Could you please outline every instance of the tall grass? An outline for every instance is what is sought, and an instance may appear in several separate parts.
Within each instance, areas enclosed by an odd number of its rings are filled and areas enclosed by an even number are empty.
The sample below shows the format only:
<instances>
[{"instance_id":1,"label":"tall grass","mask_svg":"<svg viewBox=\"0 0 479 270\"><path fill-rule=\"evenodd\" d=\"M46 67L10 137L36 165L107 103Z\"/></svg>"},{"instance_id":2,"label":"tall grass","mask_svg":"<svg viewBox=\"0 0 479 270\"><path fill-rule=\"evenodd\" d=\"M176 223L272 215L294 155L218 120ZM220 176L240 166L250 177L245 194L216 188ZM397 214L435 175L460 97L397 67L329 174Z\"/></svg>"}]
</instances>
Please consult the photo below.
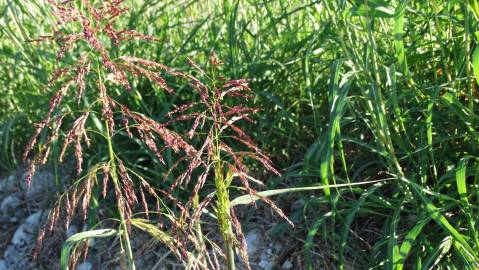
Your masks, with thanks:
<instances>
[{"instance_id":1,"label":"tall grass","mask_svg":"<svg viewBox=\"0 0 479 270\"><path fill-rule=\"evenodd\" d=\"M249 103L263 109L255 127L247 129L280 168L290 168L279 178L263 173L256 178L271 177L268 189L323 185L324 191L295 193L305 199L305 206L292 216L304 213L304 219L297 219L294 237L304 239L304 264L297 268L385 268L390 269L431 268L476 269L478 264L477 217L478 204L477 119L477 75L479 71L479 56L477 31L479 12L477 1L372 1L129 1L129 17L121 22L128 28L158 37L161 41L154 45L138 41L119 48L124 52L177 67L183 66L187 56L196 60L204 67L212 50L224 61L223 75L232 78L251 77L250 86L258 95ZM1 101L10 104L1 114L1 121L24 114L27 121L38 120L39 106L47 103L39 92L47 81L45 74L52 70L53 51L46 46L35 47L23 42L39 33L46 33L51 24L39 25L36 17L51 18L37 2L4 1L0 5L2 11L0 51L0 61L9 68L0 74L4 93ZM172 78L168 81L177 89L177 95L168 96L145 80L136 80L131 85L139 91L129 95L120 95L119 99L133 109L160 120L170 109L192 97L188 89ZM118 141L124 162L149 180L160 176L164 170L151 151L143 145L130 142L125 135ZM18 135L30 129L22 122L18 122L3 142L2 148L17 144ZM0 159L4 167L13 167L10 154ZM340 186L375 180L376 184ZM93 150L86 159L97 159ZM325 245L330 247L326 252L318 248ZM175 128L183 128L182 124L174 123Z\"/></svg>"}]
</instances>

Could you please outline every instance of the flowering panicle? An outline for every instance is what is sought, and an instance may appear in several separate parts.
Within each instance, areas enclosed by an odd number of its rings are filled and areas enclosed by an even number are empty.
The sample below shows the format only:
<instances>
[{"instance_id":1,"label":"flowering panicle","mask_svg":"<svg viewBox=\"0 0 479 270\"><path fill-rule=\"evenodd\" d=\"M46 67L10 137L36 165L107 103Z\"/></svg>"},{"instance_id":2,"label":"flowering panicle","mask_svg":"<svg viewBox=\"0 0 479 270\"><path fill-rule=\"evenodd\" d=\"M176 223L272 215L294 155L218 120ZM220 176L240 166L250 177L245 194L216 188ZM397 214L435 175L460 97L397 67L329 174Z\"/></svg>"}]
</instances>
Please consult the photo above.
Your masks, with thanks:
<instances>
[{"instance_id":1,"label":"flowering panicle","mask_svg":"<svg viewBox=\"0 0 479 270\"><path fill-rule=\"evenodd\" d=\"M65 209L65 230L69 227L72 219L75 213L75 210L79 205L81 208L83 220L86 220L87 215L92 194L92 187L97 184L98 180L96 175L98 170L100 170L105 164L100 163L93 167L83 179L85 181L79 181L72 185L55 203L48 216L47 221L42 227L37 238L37 244L35 250L35 256L41 251L41 246L45 236L52 232L55 226L58 222L63 208Z\"/></svg>"},{"instance_id":2,"label":"flowering panicle","mask_svg":"<svg viewBox=\"0 0 479 270\"><path fill-rule=\"evenodd\" d=\"M225 81L221 78L211 78L195 63L188 58L188 64L194 68L201 77L212 81L208 84L203 83L200 79L188 74L177 72L168 72L171 75L188 80L189 84L199 95L199 102L191 102L177 107L165 115L171 119L164 124L166 126L177 121L189 120L193 121L191 128L187 135L189 139L194 137L203 139L194 156L188 156L188 166L172 183L168 194L172 194L173 190L181 186L188 186L195 170L201 169L202 173L196 179L184 211L190 211L196 198L210 176L215 178L216 192L217 199L211 194L202 199L191 214L183 213L182 217L189 220L190 230L200 220L204 208L215 202L218 219L228 219L229 221L218 221L226 242L230 242L239 248L240 254L248 265L245 239L239 222L233 209L224 209L224 202L229 200L227 191L233 179L237 178L247 193L254 197L258 197L257 192L252 186L252 184L263 186L262 182L251 176L247 166L243 161L247 159L258 161L267 170L275 174L280 175L270 159L259 147L255 145L252 138L236 124L241 120L253 122L251 116L261 110L243 105L228 106L228 102L232 99L240 99L244 101L252 98L252 91L244 79ZM259 199L269 205L280 216L289 221L282 211L272 201L267 198L260 197ZM213 53L210 60L211 67L215 69L222 64ZM238 142L244 149L237 151L227 143L232 140ZM165 179L177 165L174 164L166 174ZM234 226L234 231L227 228ZM210 172L215 167L214 174Z\"/></svg>"},{"instance_id":3,"label":"flowering panicle","mask_svg":"<svg viewBox=\"0 0 479 270\"><path fill-rule=\"evenodd\" d=\"M239 248L240 254L241 257L247 266L249 268L250 268L249 263L249 258L247 250L247 244L246 239L242 231L241 224L237 217L236 213L235 212L234 207L231 208L231 213L232 223L238 237L239 243L238 243L241 248Z\"/></svg>"},{"instance_id":4,"label":"flowering panicle","mask_svg":"<svg viewBox=\"0 0 479 270\"><path fill-rule=\"evenodd\" d=\"M187 157L194 157L197 151L178 134L152 119L140 114L131 112L126 106L119 104L109 95L105 83L109 81L130 91L130 84L127 78L129 74L139 77L145 77L158 84L167 91L172 92L162 77L162 73L171 71L168 67L146 59L124 56L114 59L109 56L109 42L105 42L106 36L118 47L122 42L134 39L142 39L150 41L159 41L155 38L127 29L116 29L115 25L118 18L128 10L123 7L125 0L103 0L94 4L87 0L82 0L82 5L76 5L76 1L62 1L48 0L57 21L53 35L40 36L32 42L53 41L59 45L57 59L61 60L76 49L85 49L80 43L87 45L89 52L81 54L77 63L56 69L45 86L52 89L60 81L61 85L52 97L46 117L36 124L36 129L25 150L23 157L27 160L42 131L48 129L52 132L30 162L26 182L30 184L37 164L46 162L50 153L50 146L59 136L59 132L66 114L55 115L69 89L76 85L76 102L78 106L89 85L87 83L90 78L96 77L96 91L90 91L96 95L101 106L101 114L109 129L109 134L115 135L116 121L115 113L118 109L122 124L131 139L136 132L147 147L155 153L158 159L164 163L161 152L170 147L176 152L184 151ZM119 210L125 218L129 226L134 207L141 202L147 216L148 214L147 194L157 200L157 209L160 210L159 195L145 180L140 177L140 185L135 185L134 179L130 177L129 170L119 158L115 157L115 160L96 165L58 200L50 214L48 223L39 235L39 246L45 234L52 230L61 212L61 207L65 205L66 223L68 227L77 207L82 209L83 218L86 218L94 186L101 185L101 193L104 198L108 196L109 185L113 184L115 198ZM83 144L90 145L86 127L90 113L95 110L95 104L83 110L84 112L74 120L64 139L59 159L63 160L68 149L72 144L77 163L76 170L78 175L82 172L83 162ZM97 171L102 173L102 182L98 184ZM119 181L108 181L118 176ZM164 196L173 200L171 193ZM164 145L161 149L158 145L161 141ZM179 209L185 209L179 201ZM70 29L79 29L76 33ZM96 76L88 76L93 72ZM137 197L138 192L141 198Z\"/></svg>"}]
</instances>

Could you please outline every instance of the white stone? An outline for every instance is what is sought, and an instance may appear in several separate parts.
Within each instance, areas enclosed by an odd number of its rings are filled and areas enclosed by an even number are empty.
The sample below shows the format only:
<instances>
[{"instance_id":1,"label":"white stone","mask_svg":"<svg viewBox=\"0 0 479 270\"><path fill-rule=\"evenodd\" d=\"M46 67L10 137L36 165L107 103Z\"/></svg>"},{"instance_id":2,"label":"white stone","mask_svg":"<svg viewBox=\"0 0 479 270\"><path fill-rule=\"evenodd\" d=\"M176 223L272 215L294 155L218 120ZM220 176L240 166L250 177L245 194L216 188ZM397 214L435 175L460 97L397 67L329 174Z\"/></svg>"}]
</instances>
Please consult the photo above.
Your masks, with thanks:
<instances>
[{"instance_id":1,"label":"white stone","mask_svg":"<svg viewBox=\"0 0 479 270\"><path fill-rule=\"evenodd\" d=\"M4 213L5 214L13 211L19 206L21 202L19 198L15 195L14 194L6 197L5 197L0 206L0 212Z\"/></svg>"},{"instance_id":2,"label":"white stone","mask_svg":"<svg viewBox=\"0 0 479 270\"><path fill-rule=\"evenodd\" d=\"M292 269L293 265L289 259L287 259L282 265L282 269Z\"/></svg>"},{"instance_id":3,"label":"white stone","mask_svg":"<svg viewBox=\"0 0 479 270\"><path fill-rule=\"evenodd\" d=\"M245 237L247 245L247 248L248 256L252 257L259 249L262 243L261 244L261 240L262 236L260 231L258 230L253 230L249 232L248 232L246 236Z\"/></svg>"},{"instance_id":4,"label":"white stone","mask_svg":"<svg viewBox=\"0 0 479 270\"><path fill-rule=\"evenodd\" d=\"M8 178L0 180L0 192L8 192L14 189L15 184L16 180L16 178L14 174L13 174L8 177Z\"/></svg>"},{"instance_id":5,"label":"white stone","mask_svg":"<svg viewBox=\"0 0 479 270\"><path fill-rule=\"evenodd\" d=\"M41 212L42 211L39 211L29 216L25 222L16 230L12 239L12 244L16 246L22 246L30 243L34 241L34 236L35 238L34 232L38 226L40 220Z\"/></svg>"},{"instance_id":6,"label":"white stone","mask_svg":"<svg viewBox=\"0 0 479 270\"><path fill-rule=\"evenodd\" d=\"M67 230L66 232L67 238L68 238L77 233L78 231L78 230L77 226L73 225L70 225Z\"/></svg>"},{"instance_id":7,"label":"white stone","mask_svg":"<svg viewBox=\"0 0 479 270\"><path fill-rule=\"evenodd\" d=\"M92 263L88 262L84 262L80 264L79 264L76 269L77 270L91 270L93 266L92 267Z\"/></svg>"},{"instance_id":8,"label":"white stone","mask_svg":"<svg viewBox=\"0 0 479 270\"><path fill-rule=\"evenodd\" d=\"M272 270L274 265L274 263L272 259L270 254L267 254L267 252L262 252L260 258L259 266L263 269L266 270Z\"/></svg>"}]
</instances>

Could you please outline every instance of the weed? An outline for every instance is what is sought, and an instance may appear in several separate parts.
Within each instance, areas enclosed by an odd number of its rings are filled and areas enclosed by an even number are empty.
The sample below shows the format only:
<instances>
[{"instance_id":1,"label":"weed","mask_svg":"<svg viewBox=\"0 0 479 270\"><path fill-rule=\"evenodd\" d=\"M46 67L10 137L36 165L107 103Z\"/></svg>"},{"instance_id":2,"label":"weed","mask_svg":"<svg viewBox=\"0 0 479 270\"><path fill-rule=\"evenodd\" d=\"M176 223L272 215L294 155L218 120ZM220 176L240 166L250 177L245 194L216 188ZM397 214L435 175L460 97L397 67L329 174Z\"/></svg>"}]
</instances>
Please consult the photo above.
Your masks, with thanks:
<instances>
[{"instance_id":1,"label":"weed","mask_svg":"<svg viewBox=\"0 0 479 270\"><path fill-rule=\"evenodd\" d=\"M234 247L240 248L244 262L248 265L246 244L240 224L231 207L229 190L236 176L249 195L256 196L256 192L248 182L263 184L251 176L242 160L249 158L259 161L265 168L279 175L271 161L246 133L236 126L236 122L243 119L253 121L249 115L259 110L243 106L229 106L224 102L230 98L250 99L252 91L243 79L226 81L215 74L221 63L213 53L210 59L210 66L214 77L209 76L196 64L189 59L189 64L195 68L201 78L174 70L153 61L131 56L111 57L112 48L108 47L106 40L110 40L114 47L119 47L122 42L137 38L153 41L157 39L131 30L116 30L116 20L127 11L120 0L111 0L94 4L89 1L75 2L65 2L49 1L57 20L57 29L52 36L42 36L30 42L54 41L60 45L57 60L65 59L70 55L80 55L79 60L55 71L48 83L49 88L58 87L51 100L46 117L36 125L35 131L26 147L23 157L25 162L36 144L38 149L30 163L26 181L29 186L35 171L35 165L47 163L54 142L59 139L59 131L64 128L63 121L66 116L74 117L78 114L67 132L58 158L61 162L72 144L77 164L76 172L79 177L83 170L84 143L88 148L92 144L88 134L93 132L106 142L108 155L104 157L105 161L93 165L62 195L49 215L48 222L39 234L36 252L40 251L42 241L53 229L64 207L66 214L65 226L68 227L77 207L81 207L83 220L86 221L94 187L101 186L103 198L113 189L120 223L121 252L126 254L127 269L135 269L130 240L131 226L140 223L132 221L136 205L142 204L147 220L150 212L145 192L157 202L156 216L166 215L169 219L166 224L160 224L160 228L168 228L181 245L175 246L165 243L187 265L191 265L191 256L188 250L191 245L205 257L209 256L204 242L200 224L202 210L214 201L214 207L225 246L225 251L229 269L235 269ZM140 113L132 111L125 105L114 100L109 89L116 86L132 91L128 76L145 77L170 93L174 93L163 78L167 75L186 80L198 94L199 100L176 108L166 114L173 119L165 123L161 123ZM166 166L162 153L169 148L177 153L181 151L186 155L177 162L188 161L186 169L172 184L169 190L154 189L141 175L126 166L116 153L122 150L114 146L114 137L120 130L117 125L118 119L130 139L137 137L153 152L158 160ZM194 186L186 206L174 194L174 190L182 186L188 187L194 171L201 167L203 171ZM78 107L85 98L88 89L96 100L91 104L82 107L78 113L74 111L62 112L62 102L66 99L74 98ZM184 136L168 128L171 123L193 119L193 125ZM199 199L199 195L209 175L213 171L215 188L214 195ZM165 198L182 211L178 217L172 210L162 214L161 205ZM229 138L239 142L250 151L236 151L226 143ZM207 135L197 149L186 140L199 139L205 129ZM104 124L99 126L98 131L89 128L89 120L101 123L97 115L101 115ZM214 268L209 257L210 267L205 260L199 260L193 268ZM283 212L270 200L262 197L279 215L287 219ZM50 134L44 142L38 143L39 135L46 131ZM102 174L102 182L98 180L97 174ZM77 93L69 93L74 86ZM233 135L227 135L228 130L233 131ZM201 79L206 79L208 83L204 84Z\"/></svg>"}]
</instances>

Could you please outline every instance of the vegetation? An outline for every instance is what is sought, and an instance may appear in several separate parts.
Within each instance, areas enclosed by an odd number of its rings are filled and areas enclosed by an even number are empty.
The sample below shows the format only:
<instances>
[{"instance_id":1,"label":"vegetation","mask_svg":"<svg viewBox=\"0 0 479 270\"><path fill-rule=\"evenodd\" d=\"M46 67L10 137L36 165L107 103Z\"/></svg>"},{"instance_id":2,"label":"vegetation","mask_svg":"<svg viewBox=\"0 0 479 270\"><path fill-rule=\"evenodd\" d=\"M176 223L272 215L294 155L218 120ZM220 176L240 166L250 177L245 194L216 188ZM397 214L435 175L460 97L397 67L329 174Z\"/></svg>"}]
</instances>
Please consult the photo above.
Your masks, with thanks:
<instances>
[{"instance_id":1,"label":"vegetation","mask_svg":"<svg viewBox=\"0 0 479 270\"><path fill-rule=\"evenodd\" d=\"M279 214L275 233L285 238L288 220L295 224L287 237L301 239L303 264L296 269L378 269L477 269L479 265L479 237L477 221L479 206L478 104L476 79L479 74L479 6L476 0L460 1L389 1L375 0L353 1L196 1L69 1L86 15L90 24L81 21L65 26L57 21L70 19L60 10L71 3L35 1L0 0L0 79L2 86L0 105L0 166L6 173L20 166L24 145L34 146L30 162L51 162L55 168L60 157L76 159L80 176L70 182L57 197L51 220L61 214L74 215L67 203L76 194L89 230L66 241L61 259L67 268L71 251L87 238L120 235L129 269L135 268L129 245L129 232L135 228L149 233L170 249L190 268L211 268L208 250L212 248L225 258L229 269L235 268L233 247L240 248L243 262L248 262L242 233L249 223L236 217L234 210L244 204L268 205ZM205 220L213 216L224 240L214 244L203 235ZM107 207L120 228L107 228L98 217L98 207ZM70 66L72 73L53 82L51 74ZM79 90L64 96L60 107L57 100L65 85ZM93 10L113 4L103 18ZM299 199L305 204L298 208L286 207ZM26 134L38 136L37 143L29 143ZM71 153L61 147L70 143L76 145ZM221 93L235 93L221 103ZM220 135L224 126L231 130L227 137ZM114 18L116 29L107 23ZM108 176L104 183L96 178ZM202 129L191 129L201 124Z\"/></svg>"}]
</instances>

